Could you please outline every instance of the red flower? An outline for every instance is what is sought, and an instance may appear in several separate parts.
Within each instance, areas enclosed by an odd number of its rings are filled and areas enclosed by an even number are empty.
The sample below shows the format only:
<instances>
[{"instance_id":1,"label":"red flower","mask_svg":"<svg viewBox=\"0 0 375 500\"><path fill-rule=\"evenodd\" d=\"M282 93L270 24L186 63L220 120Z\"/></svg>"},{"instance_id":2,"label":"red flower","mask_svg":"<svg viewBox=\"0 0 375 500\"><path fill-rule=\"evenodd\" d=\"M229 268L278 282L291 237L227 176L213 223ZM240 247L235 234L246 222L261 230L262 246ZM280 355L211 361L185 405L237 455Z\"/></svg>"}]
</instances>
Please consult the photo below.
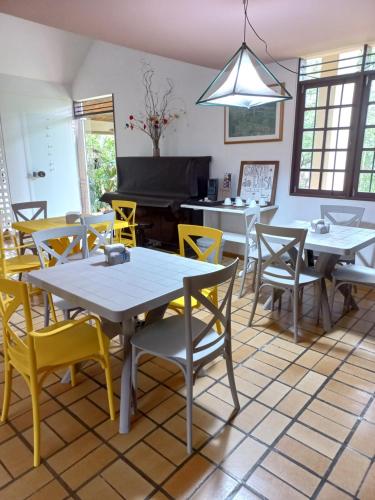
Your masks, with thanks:
<instances>
[{"instance_id":1,"label":"red flower","mask_svg":"<svg viewBox=\"0 0 375 500\"><path fill-rule=\"evenodd\" d=\"M165 124L169 123L168 122L168 121L165 117L163 120L164 125Z\"/></svg>"},{"instance_id":2,"label":"red flower","mask_svg":"<svg viewBox=\"0 0 375 500\"><path fill-rule=\"evenodd\" d=\"M134 126L132 125L130 125L130 129L133 130L134 128Z\"/></svg>"},{"instance_id":3,"label":"red flower","mask_svg":"<svg viewBox=\"0 0 375 500\"><path fill-rule=\"evenodd\" d=\"M143 128L146 129L146 124L143 124Z\"/></svg>"},{"instance_id":4,"label":"red flower","mask_svg":"<svg viewBox=\"0 0 375 500\"><path fill-rule=\"evenodd\" d=\"M132 116L131 114L129 117L129 120L133 120L134 118L133 114Z\"/></svg>"}]
</instances>

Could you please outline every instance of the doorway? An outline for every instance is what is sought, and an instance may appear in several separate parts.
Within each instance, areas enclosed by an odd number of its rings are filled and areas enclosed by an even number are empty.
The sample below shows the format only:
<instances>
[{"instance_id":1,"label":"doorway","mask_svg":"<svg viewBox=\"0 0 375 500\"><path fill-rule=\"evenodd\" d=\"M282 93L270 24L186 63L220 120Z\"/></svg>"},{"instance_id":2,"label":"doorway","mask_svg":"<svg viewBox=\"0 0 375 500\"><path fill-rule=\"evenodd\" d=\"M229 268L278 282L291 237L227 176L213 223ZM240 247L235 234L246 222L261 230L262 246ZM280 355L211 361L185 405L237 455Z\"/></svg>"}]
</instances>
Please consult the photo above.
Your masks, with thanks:
<instances>
[{"instance_id":1,"label":"doorway","mask_svg":"<svg viewBox=\"0 0 375 500\"><path fill-rule=\"evenodd\" d=\"M82 209L84 213L96 213L108 205L99 201L102 194L108 191L115 191L117 184L115 131L113 104L113 95L107 95L74 102L74 115L76 119L77 130L78 156Z\"/></svg>"}]
</instances>

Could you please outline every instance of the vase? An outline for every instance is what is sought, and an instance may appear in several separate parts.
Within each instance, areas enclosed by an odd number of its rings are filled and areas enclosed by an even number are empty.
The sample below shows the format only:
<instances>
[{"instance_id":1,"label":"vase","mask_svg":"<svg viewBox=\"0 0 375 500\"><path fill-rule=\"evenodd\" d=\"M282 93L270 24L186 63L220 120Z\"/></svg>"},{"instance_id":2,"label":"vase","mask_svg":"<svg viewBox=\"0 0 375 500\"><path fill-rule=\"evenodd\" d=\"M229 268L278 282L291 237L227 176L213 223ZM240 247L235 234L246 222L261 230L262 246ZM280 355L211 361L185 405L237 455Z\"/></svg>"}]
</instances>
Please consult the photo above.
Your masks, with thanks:
<instances>
[{"instance_id":1,"label":"vase","mask_svg":"<svg viewBox=\"0 0 375 500\"><path fill-rule=\"evenodd\" d=\"M155 146L154 144L153 149L153 157L160 157L160 150L159 146Z\"/></svg>"}]
</instances>

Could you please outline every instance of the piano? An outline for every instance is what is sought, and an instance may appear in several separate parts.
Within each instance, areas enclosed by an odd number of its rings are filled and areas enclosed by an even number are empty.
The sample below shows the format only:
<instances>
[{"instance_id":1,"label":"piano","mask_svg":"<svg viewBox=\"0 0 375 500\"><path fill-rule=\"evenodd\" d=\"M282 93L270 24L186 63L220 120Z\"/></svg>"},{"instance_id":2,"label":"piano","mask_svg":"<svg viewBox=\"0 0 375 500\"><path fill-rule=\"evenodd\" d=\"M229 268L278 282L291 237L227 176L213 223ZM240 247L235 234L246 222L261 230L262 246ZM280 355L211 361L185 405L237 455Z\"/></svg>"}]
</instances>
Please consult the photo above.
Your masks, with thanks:
<instances>
[{"instance_id":1,"label":"piano","mask_svg":"<svg viewBox=\"0 0 375 500\"><path fill-rule=\"evenodd\" d=\"M129 200L137 202L136 221L144 231L145 238L148 243L162 248L174 250L178 249L178 238L177 225L181 223L202 225L202 212L179 208L181 204L192 202L207 196L207 187L209 175L210 156L194 157L179 157L117 157L117 191L104 193L100 200L111 204L112 200Z\"/></svg>"}]
</instances>

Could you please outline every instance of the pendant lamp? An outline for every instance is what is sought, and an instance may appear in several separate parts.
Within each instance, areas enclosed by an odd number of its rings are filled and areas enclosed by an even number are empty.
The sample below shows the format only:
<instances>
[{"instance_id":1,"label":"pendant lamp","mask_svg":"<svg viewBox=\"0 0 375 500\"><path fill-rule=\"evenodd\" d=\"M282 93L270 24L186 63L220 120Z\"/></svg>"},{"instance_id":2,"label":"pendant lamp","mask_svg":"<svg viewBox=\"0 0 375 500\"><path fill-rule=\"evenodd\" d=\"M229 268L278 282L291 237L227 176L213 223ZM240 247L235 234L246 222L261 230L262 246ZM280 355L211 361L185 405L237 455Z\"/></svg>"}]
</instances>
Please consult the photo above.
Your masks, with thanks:
<instances>
[{"instance_id":1,"label":"pendant lamp","mask_svg":"<svg viewBox=\"0 0 375 500\"><path fill-rule=\"evenodd\" d=\"M244 27L244 40L241 46L220 72L195 104L217 106L233 106L250 108L256 106L273 102L292 99L291 95L273 74L260 60L248 46L245 41L246 33L247 9L247 1L245 0L244 5L245 24Z\"/></svg>"}]
</instances>

